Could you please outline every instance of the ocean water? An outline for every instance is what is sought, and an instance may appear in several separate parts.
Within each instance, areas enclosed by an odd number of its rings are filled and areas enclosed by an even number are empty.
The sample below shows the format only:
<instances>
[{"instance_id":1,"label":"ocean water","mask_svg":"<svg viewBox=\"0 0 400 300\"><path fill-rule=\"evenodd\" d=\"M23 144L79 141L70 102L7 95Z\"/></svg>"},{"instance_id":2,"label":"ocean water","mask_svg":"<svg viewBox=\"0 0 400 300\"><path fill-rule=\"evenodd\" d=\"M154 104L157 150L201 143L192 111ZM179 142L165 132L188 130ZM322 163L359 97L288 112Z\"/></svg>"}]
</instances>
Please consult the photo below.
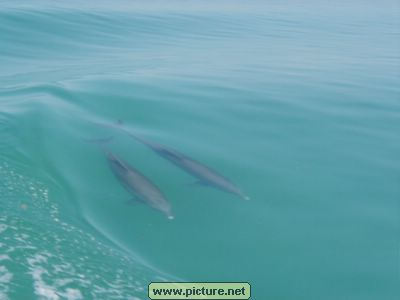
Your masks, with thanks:
<instances>
[{"instance_id":1,"label":"ocean water","mask_svg":"<svg viewBox=\"0 0 400 300\"><path fill-rule=\"evenodd\" d=\"M152 281L246 281L252 285L252 299L399 300L400 98L400 3L394 0L374 1L199 1L93 1L0 1L0 299L147 299L147 285ZM123 128L150 140L175 149L218 171L242 188L252 199L248 201L216 189L192 185L194 179L118 129L102 127L97 123L114 124L118 120L123 122ZM126 205L131 196L112 174L101 147L86 140L111 138L105 147L137 168L157 185L170 201L175 217L172 221L146 205Z\"/></svg>"}]
</instances>

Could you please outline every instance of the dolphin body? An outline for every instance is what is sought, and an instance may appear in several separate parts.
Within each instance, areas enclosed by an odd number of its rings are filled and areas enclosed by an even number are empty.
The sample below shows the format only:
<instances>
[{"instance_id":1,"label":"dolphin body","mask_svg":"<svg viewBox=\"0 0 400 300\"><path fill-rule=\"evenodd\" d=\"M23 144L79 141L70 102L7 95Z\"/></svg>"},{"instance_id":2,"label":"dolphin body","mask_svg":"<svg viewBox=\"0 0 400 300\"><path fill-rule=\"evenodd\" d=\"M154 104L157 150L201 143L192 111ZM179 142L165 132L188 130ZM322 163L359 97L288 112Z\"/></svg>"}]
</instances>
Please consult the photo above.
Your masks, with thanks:
<instances>
[{"instance_id":1,"label":"dolphin body","mask_svg":"<svg viewBox=\"0 0 400 300\"><path fill-rule=\"evenodd\" d=\"M113 172L118 179L127 190L134 195L134 199L144 203L166 215L168 219L175 219L171 211L171 205L157 186L137 170L110 152L106 152L106 157Z\"/></svg>"},{"instance_id":2,"label":"dolphin body","mask_svg":"<svg viewBox=\"0 0 400 300\"><path fill-rule=\"evenodd\" d=\"M175 150L153 142L146 140L131 133L124 129L127 134L136 140L145 145L159 155L199 180L196 183L206 186L210 186L232 194L236 195L245 200L250 200L250 198L246 195L233 183L228 179L201 163Z\"/></svg>"}]
</instances>

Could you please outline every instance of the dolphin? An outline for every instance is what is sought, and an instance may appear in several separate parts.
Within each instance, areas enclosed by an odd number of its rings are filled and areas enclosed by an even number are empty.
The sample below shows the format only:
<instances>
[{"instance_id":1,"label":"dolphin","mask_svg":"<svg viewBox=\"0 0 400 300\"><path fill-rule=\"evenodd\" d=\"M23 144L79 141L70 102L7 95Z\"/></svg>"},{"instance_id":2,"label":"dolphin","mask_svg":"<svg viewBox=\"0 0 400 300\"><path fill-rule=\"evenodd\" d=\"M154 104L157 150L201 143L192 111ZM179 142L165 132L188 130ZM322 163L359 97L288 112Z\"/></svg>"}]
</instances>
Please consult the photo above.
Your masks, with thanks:
<instances>
[{"instance_id":1,"label":"dolphin","mask_svg":"<svg viewBox=\"0 0 400 300\"><path fill-rule=\"evenodd\" d=\"M145 145L158 154L197 179L196 183L205 186L209 186L235 195L245 200L250 200L250 197L243 193L239 187L238 187L228 179L216 171L197 161L181 153L174 149L147 140L142 138L123 127L123 122L119 120L114 124L94 123L98 126L112 128L121 130L139 142Z\"/></svg>"},{"instance_id":2,"label":"dolphin","mask_svg":"<svg viewBox=\"0 0 400 300\"><path fill-rule=\"evenodd\" d=\"M162 157L196 178L199 185L210 186L229 193L236 195L245 200L250 200L250 198L241 191L239 187L238 187L228 179L205 165L181 153L176 150L144 139L125 130L127 134L136 140L150 148L153 151Z\"/></svg>"},{"instance_id":3,"label":"dolphin","mask_svg":"<svg viewBox=\"0 0 400 300\"><path fill-rule=\"evenodd\" d=\"M216 171L197 161L181 153L176 150L142 138L123 127L123 122L119 119L115 124L94 123L95 125L105 127L117 129L124 131L129 136L148 147L156 153L191 175L197 179L196 183L205 186L209 186L235 195L245 200L250 200L250 197L243 193L239 187L238 187L228 179Z\"/></svg>"},{"instance_id":4,"label":"dolphin","mask_svg":"<svg viewBox=\"0 0 400 300\"><path fill-rule=\"evenodd\" d=\"M110 167L115 175L121 183L130 193L134 195L134 199L144 203L166 215L168 219L174 219L170 204L158 187L136 169L109 151L107 151L106 156L109 163Z\"/></svg>"}]
</instances>

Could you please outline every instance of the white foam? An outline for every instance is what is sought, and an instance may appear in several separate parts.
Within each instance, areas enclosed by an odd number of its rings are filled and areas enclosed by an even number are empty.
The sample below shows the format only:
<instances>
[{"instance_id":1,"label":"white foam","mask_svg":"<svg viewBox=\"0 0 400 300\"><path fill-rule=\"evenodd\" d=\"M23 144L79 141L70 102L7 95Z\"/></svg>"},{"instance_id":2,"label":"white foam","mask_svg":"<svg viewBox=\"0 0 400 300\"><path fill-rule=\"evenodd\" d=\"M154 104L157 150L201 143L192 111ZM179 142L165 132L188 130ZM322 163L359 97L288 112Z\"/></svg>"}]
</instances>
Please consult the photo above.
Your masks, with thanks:
<instances>
[{"instance_id":1,"label":"white foam","mask_svg":"<svg viewBox=\"0 0 400 300\"><path fill-rule=\"evenodd\" d=\"M0 266L0 283L4 284L5 283L9 283L11 280L13 276L8 270L5 266Z\"/></svg>"},{"instance_id":2,"label":"white foam","mask_svg":"<svg viewBox=\"0 0 400 300\"><path fill-rule=\"evenodd\" d=\"M35 294L40 297L45 297L46 299L53 300L58 300L59 298L55 289L51 286L46 284L42 277L43 274L47 274L48 273L44 268L40 267L32 267L31 270L31 274L33 279Z\"/></svg>"},{"instance_id":3,"label":"white foam","mask_svg":"<svg viewBox=\"0 0 400 300\"><path fill-rule=\"evenodd\" d=\"M59 294L69 300L76 300L83 299L83 297L81 293L78 289L67 288L65 292L63 293L61 293Z\"/></svg>"},{"instance_id":4,"label":"white foam","mask_svg":"<svg viewBox=\"0 0 400 300\"><path fill-rule=\"evenodd\" d=\"M0 234L5 231L8 227L8 226L4 224L0 224Z\"/></svg>"},{"instance_id":5,"label":"white foam","mask_svg":"<svg viewBox=\"0 0 400 300\"><path fill-rule=\"evenodd\" d=\"M10 257L8 255L4 254L0 254L0 261L6 260L10 260Z\"/></svg>"},{"instance_id":6,"label":"white foam","mask_svg":"<svg viewBox=\"0 0 400 300\"><path fill-rule=\"evenodd\" d=\"M3 163L3 169L0 173L5 179L0 187L0 191L5 195L0 201L0 209L2 213L0 217L0 300L9 300L8 294L19 292L11 289L18 287L20 282L13 283L17 279L2 263L9 265L19 265L21 274L28 274L31 288L35 298L46 300L57 300L61 299L78 300L87 297L97 299L118 299L141 300L148 283L154 274L152 269L149 269L130 253L103 242L94 235L83 230L64 219L57 200L51 197L52 191L39 182L18 174L14 174L9 169L5 171ZM16 201L2 201L8 197ZM22 204L27 209L20 209ZM89 294L83 296L83 291Z\"/></svg>"},{"instance_id":7,"label":"white foam","mask_svg":"<svg viewBox=\"0 0 400 300\"><path fill-rule=\"evenodd\" d=\"M7 300L9 299L7 295L7 294L9 290L9 284L11 281L13 277L13 274L9 272L7 268L4 266L0 266L0 300Z\"/></svg>"}]
</instances>

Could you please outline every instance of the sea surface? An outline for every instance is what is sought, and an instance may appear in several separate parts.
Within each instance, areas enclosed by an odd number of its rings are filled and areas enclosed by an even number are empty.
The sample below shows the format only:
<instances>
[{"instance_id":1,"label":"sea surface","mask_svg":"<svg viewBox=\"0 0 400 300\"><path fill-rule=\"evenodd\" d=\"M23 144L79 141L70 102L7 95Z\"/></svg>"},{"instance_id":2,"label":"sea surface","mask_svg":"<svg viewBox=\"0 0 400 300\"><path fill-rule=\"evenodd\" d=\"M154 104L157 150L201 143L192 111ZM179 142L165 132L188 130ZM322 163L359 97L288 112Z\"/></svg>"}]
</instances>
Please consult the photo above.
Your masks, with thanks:
<instances>
[{"instance_id":1,"label":"sea surface","mask_svg":"<svg viewBox=\"0 0 400 300\"><path fill-rule=\"evenodd\" d=\"M152 281L243 281L251 283L253 300L400 300L399 219L400 175L400 2L394 0L372 1L287 0L283 1L174 0L166 1L0 1L0 300L61 299L110 299L147 300L147 286ZM132 196L115 177L106 160L105 151L110 151L136 168L157 185L171 203L175 219L170 221L162 214L146 205L128 205ZM217 171L240 187L252 199L248 201L220 190L195 184L195 179L128 135L127 131L176 150Z\"/></svg>"}]
</instances>

